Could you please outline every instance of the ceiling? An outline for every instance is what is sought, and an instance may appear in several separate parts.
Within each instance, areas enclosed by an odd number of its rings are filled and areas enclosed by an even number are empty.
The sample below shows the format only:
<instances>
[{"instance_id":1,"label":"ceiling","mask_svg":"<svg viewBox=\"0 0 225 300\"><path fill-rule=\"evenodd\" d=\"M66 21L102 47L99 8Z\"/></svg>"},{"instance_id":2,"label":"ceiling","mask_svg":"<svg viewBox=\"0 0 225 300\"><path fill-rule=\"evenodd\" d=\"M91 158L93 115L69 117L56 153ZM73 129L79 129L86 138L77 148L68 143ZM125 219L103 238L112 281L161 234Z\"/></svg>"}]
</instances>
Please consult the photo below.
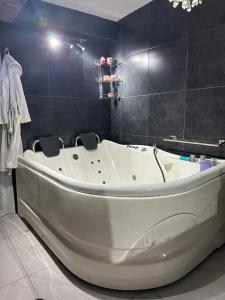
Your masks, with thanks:
<instances>
[{"instance_id":1,"label":"ceiling","mask_svg":"<svg viewBox=\"0 0 225 300\"><path fill-rule=\"evenodd\" d=\"M13 21L20 12L27 0L8 0L10 1L4 0L0 0L0 20L5 21L9 21L7 22Z\"/></svg>"},{"instance_id":2,"label":"ceiling","mask_svg":"<svg viewBox=\"0 0 225 300\"><path fill-rule=\"evenodd\" d=\"M152 1L150 0L42 0L50 3L57 5L80 11L107 19L114 21L118 21L127 15L134 11Z\"/></svg>"}]
</instances>

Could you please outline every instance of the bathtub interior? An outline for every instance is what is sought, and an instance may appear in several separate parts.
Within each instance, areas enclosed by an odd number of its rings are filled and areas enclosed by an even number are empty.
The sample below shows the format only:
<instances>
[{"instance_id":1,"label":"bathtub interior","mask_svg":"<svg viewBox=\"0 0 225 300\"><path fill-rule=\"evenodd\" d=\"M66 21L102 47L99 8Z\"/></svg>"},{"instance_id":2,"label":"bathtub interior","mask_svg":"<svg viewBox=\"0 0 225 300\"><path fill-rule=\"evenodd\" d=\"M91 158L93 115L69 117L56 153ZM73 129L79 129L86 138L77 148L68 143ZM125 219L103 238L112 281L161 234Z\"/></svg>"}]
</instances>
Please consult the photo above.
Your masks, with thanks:
<instances>
[{"instance_id":1,"label":"bathtub interior","mask_svg":"<svg viewBox=\"0 0 225 300\"><path fill-rule=\"evenodd\" d=\"M113 185L130 184L149 184L163 183L162 175L154 157L152 147L140 146L136 149L105 140L103 140L96 150L88 151L83 146L61 149L58 157L47 157L41 152L35 152L28 150L24 152L24 158L41 164L61 174L76 180L99 184ZM188 177L196 174L200 172L199 163L194 163L180 160L179 156L160 150L158 150L158 157L166 178L166 181L169 182ZM147 149L143 152L143 148Z\"/></svg>"}]
</instances>

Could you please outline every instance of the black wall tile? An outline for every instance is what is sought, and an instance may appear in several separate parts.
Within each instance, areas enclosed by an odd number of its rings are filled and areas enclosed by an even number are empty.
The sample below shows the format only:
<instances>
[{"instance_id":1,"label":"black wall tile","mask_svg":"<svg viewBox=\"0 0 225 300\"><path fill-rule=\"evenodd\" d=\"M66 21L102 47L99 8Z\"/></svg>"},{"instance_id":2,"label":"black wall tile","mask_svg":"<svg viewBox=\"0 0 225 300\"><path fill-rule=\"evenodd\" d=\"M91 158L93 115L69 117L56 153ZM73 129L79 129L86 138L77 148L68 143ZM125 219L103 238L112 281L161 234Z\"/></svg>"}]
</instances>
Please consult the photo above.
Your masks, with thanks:
<instances>
[{"instance_id":1,"label":"black wall tile","mask_svg":"<svg viewBox=\"0 0 225 300\"><path fill-rule=\"evenodd\" d=\"M122 141L123 144L127 144L140 145L147 145L148 138L147 136L135 135L124 135Z\"/></svg>"},{"instance_id":2,"label":"black wall tile","mask_svg":"<svg viewBox=\"0 0 225 300\"><path fill-rule=\"evenodd\" d=\"M82 133L88 132L87 131L86 112L86 108L85 99L73 98L64 98L59 97L55 98L52 98L52 114L53 116L52 125L57 136L68 136L75 137Z\"/></svg>"},{"instance_id":3,"label":"black wall tile","mask_svg":"<svg viewBox=\"0 0 225 300\"><path fill-rule=\"evenodd\" d=\"M124 58L129 55L149 49L149 39L150 17L150 5L148 4L129 15L120 21L120 32L122 48L122 51Z\"/></svg>"},{"instance_id":4,"label":"black wall tile","mask_svg":"<svg viewBox=\"0 0 225 300\"><path fill-rule=\"evenodd\" d=\"M149 136L160 137L167 137L171 135L174 135L181 139L183 136L184 117L185 103L185 92L178 92L174 93L170 93L151 95L149 99L149 107L148 132Z\"/></svg>"},{"instance_id":5,"label":"black wall tile","mask_svg":"<svg viewBox=\"0 0 225 300\"><path fill-rule=\"evenodd\" d=\"M148 96L143 96L141 97L136 97L125 99L123 99L123 113L122 111L123 120L122 129L123 135L138 135L147 136L148 134Z\"/></svg>"},{"instance_id":6,"label":"black wall tile","mask_svg":"<svg viewBox=\"0 0 225 300\"><path fill-rule=\"evenodd\" d=\"M192 89L195 88L209 87L225 85L225 38L224 40L225 32L225 25L208 31L197 34L191 36L189 40L189 53L188 76L188 87Z\"/></svg>"},{"instance_id":7,"label":"black wall tile","mask_svg":"<svg viewBox=\"0 0 225 300\"><path fill-rule=\"evenodd\" d=\"M192 10L188 17L189 17L189 33L195 33L219 26L225 24L225 1L221 0L206 0L208 1L203 1L202 5L200 5Z\"/></svg>"},{"instance_id":8,"label":"black wall tile","mask_svg":"<svg viewBox=\"0 0 225 300\"><path fill-rule=\"evenodd\" d=\"M87 118L88 132L94 132L100 136L102 138L110 138L110 122L111 124L110 115L110 102L105 100L99 100L87 99Z\"/></svg>"},{"instance_id":9,"label":"black wall tile","mask_svg":"<svg viewBox=\"0 0 225 300\"><path fill-rule=\"evenodd\" d=\"M50 90L50 96L73 97L84 97L84 91L85 87L84 80L84 54L78 49L74 48L72 50L66 47L63 47L59 49L52 50L50 57L49 66Z\"/></svg>"},{"instance_id":10,"label":"black wall tile","mask_svg":"<svg viewBox=\"0 0 225 300\"><path fill-rule=\"evenodd\" d=\"M10 53L21 65L23 70L22 80L25 93L29 95L40 96L45 96L49 95L48 67L48 49L46 49L45 44L44 38L39 34L29 30L22 30L11 25L6 23L0 22L0 44L5 47L9 47Z\"/></svg>"},{"instance_id":11,"label":"black wall tile","mask_svg":"<svg viewBox=\"0 0 225 300\"><path fill-rule=\"evenodd\" d=\"M122 100L116 102L112 101L111 104L111 132L112 132L114 136L121 136L122 134Z\"/></svg>"},{"instance_id":12,"label":"black wall tile","mask_svg":"<svg viewBox=\"0 0 225 300\"><path fill-rule=\"evenodd\" d=\"M225 137L225 128L224 124L225 116L225 88L212 88L208 89L188 91L187 98L186 120L185 131L185 139L190 140L211 141L218 142L219 139Z\"/></svg>"},{"instance_id":13,"label":"black wall tile","mask_svg":"<svg viewBox=\"0 0 225 300\"><path fill-rule=\"evenodd\" d=\"M54 135L55 129L54 131L53 124L53 115L52 111L53 108L51 98L47 97L42 97L28 96L30 97L26 97L27 103L31 118L32 122L28 123L22 125L22 135L23 145L25 149L28 147L28 143L31 139L40 137L41 136L45 136Z\"/></svg>"},{"instance_id":14,"label":"black wall tile","mask_svg":"<svg viewBox=\"0 0 225 300\"><path fill-rule=\"evenodd\" d=\"M126 60L123 67L123 95L126 96L132 96L148 94L149 85L148 74L148 53L147 51L129 57Z\"/></svg>"},{"instance_id":15,"label":"black wall tile","mask_svg":"<svg viewBox=\"0 0 225 300\"><path fill-rule=\"evenodd\" d=\"M183 10L180 6L174 9L172 5L169 1L160 0L150 2L150 25L149 29L150 33L150 46L152 47L166 43L186 36L187 34L188 20L188 16L187 12Z\"/></svg>"},{"instance_id":16,"label":"black wall tile","mask_svg":"<svg viewBox=\"0 0 225 300\"><path fill-rule=\"evenodd\" d=\"M187 44L187 40L188 39L184 38L179 40L174 41L160 47L154 48L149 51L149 87L150 93L166 92L180 90L184 90L186 86L186 58Z\"/></svg>"}]
</instances>

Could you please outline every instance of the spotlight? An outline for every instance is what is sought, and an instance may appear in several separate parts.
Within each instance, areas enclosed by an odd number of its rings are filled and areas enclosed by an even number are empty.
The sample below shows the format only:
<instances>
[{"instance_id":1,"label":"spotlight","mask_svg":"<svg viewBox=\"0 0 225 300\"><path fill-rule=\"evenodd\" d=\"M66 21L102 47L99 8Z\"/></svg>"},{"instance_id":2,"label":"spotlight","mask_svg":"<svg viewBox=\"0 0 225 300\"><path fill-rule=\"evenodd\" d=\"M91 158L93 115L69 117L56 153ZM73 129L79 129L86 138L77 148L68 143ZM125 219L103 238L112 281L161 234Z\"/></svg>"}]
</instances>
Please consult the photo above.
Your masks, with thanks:
<instances>
[{"instance_id":1,"label":"spotlight","mask_svg":"<svg viewBox=\"0 0 225 300\"><path fill-rule=\"evenodd\" d=\"M86 48L79 43L75 44L83 51L81 52L84 52Z\"/></svg>"},{"instance_id":2,"label":"spotlight","mask_svg":"<svg viewBox=\"0 0 225 300\"><path fill-rule=\"evenodd\" d=\"M74 47L73 43L72 45L71 43L69 46L70 49L73 49Z\"/></svg>"},{"instance_id":3,"label":"spotlight","mask_svg":"<svg viewBox=\"0 0 225 300\"><path fill-rule=\"evenodd\" d=\"M57 48L61 45L61 41L53 34L51 33L49 34L48 35L48 40L50 44L51 47L55 49L56 48Z\"/></svg>"}]
</instances>

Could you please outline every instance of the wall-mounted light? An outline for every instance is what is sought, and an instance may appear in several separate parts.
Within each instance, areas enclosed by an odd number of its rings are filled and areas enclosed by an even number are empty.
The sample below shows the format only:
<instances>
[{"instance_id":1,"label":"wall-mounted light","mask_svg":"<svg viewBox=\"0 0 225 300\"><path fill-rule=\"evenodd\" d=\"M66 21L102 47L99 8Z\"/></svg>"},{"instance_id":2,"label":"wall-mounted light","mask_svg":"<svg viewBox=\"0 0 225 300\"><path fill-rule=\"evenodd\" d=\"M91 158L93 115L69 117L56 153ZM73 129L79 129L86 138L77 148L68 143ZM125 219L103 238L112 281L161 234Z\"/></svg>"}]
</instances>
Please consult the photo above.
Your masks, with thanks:
<instances>
[{"instance_id":1,"label":"wall-mounted light","mask_svg":"<svg viewBox=\"0 0 225 300\"><path fill-rule=\"evenodd\" d=\"M83 51L81 52L84 52L86 48L79 43L75 44Z\"/></svg>"},{"instance_id":2,"label":"wall-mounted light","mask_svg":"<svg viewBox=\"0 0 225 300\"><path fill-rule=\"evenodd\" d=\"M58 48L61 44L61 42L59 38L54 34L53 33L49 33L48 35L48 39L50 46L54 49Z\"/></svg>"}]
</instances>

